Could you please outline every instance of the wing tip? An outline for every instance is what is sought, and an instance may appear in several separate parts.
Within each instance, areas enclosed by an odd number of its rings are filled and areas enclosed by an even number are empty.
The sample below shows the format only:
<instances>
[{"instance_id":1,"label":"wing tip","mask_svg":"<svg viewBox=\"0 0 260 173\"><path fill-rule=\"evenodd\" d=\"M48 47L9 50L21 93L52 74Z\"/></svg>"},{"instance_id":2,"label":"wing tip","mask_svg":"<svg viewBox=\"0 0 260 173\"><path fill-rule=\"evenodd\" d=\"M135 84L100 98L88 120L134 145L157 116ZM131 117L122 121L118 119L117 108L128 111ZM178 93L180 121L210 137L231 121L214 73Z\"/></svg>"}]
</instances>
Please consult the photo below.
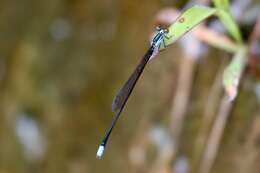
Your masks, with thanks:
<instances>
[{"instance_id":1,"label":"wing tip","mask_svg":"<svg viewBox=\"0 0 260 173\"><path fill-rule=\"evenodd\" d=\"M116 96L113 100L112 105L112 111L115 112L118 110L118 99Z\"/></svg>"}]
</instances>

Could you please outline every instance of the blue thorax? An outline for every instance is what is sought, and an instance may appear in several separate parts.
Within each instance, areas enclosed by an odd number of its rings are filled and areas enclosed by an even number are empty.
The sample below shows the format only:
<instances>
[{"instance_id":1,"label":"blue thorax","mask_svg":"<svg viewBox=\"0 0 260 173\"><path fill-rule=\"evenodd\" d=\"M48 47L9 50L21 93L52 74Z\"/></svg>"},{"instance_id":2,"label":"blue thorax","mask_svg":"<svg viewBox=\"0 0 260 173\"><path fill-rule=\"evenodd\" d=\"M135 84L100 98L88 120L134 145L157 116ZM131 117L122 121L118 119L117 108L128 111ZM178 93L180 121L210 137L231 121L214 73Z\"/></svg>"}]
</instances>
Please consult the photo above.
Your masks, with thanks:
<instances>
[{"instance_id":1,"label":"blue thorax","mask_svg":"<svg viewBox=\"0 0 260 173\"><path fill-rule=\"evenodd\" d=\"M151 43L151 45L157 48L159 48L161 44L161 43L163 40L165 36L166 32L164 29L160 28L159 30L153 39Z\"/></svg>"}]
</instances>

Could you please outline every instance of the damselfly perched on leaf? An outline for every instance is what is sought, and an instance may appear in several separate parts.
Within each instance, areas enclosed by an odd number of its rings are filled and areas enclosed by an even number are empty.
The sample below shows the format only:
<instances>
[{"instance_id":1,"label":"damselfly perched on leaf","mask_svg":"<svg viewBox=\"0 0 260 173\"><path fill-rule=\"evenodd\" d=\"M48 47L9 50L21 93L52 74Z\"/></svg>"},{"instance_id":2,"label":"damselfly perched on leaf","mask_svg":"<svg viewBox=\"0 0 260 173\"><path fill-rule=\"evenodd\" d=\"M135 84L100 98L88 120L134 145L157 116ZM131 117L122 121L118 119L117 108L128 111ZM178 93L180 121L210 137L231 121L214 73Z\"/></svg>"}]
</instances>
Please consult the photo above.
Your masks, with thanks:
<instances>
[{"instance_id":1,"label":"damselfly perched on leaf","mask_svg":"<svg viewBox=\"0 0 260 173\"><path fill-rule=\"evenodd\" d=\"M157 32L153 39L152 39L150 48L148 49L146 53L141 60L135 70L124 84L115 97L112 104L112 111L116 113L115 117L112 122L112 124L110 128L107 132L100 145L97 152L96 156L99 160L101 158L104 152L107 142L114 127L121 114L122 111L131 93L143 71L147 63L151 57L156 55L160 48L162 46L166 47L164 40L166 38L167 38L168 29L157 27Z\"/></svg>"}]
</instances>

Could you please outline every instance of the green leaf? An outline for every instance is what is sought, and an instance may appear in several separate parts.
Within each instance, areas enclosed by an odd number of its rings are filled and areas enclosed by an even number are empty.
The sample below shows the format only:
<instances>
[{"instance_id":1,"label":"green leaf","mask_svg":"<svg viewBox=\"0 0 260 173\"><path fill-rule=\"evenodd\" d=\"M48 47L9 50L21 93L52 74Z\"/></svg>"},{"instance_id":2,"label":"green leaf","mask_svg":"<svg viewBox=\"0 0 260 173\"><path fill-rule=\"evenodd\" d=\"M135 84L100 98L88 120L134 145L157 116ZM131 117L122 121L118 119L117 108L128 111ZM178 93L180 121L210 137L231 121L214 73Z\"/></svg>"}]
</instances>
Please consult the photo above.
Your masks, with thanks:
<instances>
[{"instance_id":1,"label":"green leaf","mask_svg":"<svg viewBox=\"0 0 260 173\"><path fill-rule=\"evenodd\" d=\"M231 62L226 68L224 71L223 78L223 85L226 92L229 97L230 102L231 101L235 98L237 94L237 90L240 80L242 74L245 68L247 61L247 56L246 58L247 53L247 49L245 47L241 47L237 53L234 56Z\"/></svg>"},{"instance_id":2,"label":"green leaf","mask_svg":"<svg viewBox=\"0 0 260 173\"><path fill-rule=\"evenodd\" d=\"M241 33L238 27L233 18L230 14L230 13L224 10L220 9L219 8L216 12L216 14L220 19L227 29L231 35L238 43L242 43L242 38Z\"/></svg>"},{"instance_id":3,"label":"green leaf","mask_svg":"<svg viewBox=\"0 0 260 173\"><path fill-rule=\"evenodd\" d=\"M238 43L242 43L242 40L241 33L236 23L230 13L229 7L230 9L229 0L213 0L213 2L216 8L217 8L217 12L216 14L220 19L227 29L232 36Z\"/></svg>"},{"instance_id":4,"label":"green leaf","mask_svg":"<svg viewBox=\"0 0 260 173\"><path fill-rule=\"evenodd\" d=\"M165 46L167 46L173 43L190 30L197 25L207 18L215 14L216 10L217 9L201 6L196 5L192 7L183 12L169 28L168 27L169 31L166 35L167 38L164 39ZM164 49L165 48L164 45L161 45L160 50Z\"/></svg>"},{"instance_id":5,"label":"green leaf","mask_svg":"<svg viewBox=\"0 0 260 173\"><path fill-rule=\"evenodd\" d=\"M228 12L229 10L229 0L213 0L214 5L219 9L220 9L224 10Z\"/></svg>"},{"instance_id":6,"label":"green leaf","mask_svg":"<svg viewBox=\"0 0 260 173\"><path fill-rule=\"evenodd\" d=\"M235 40L240 44L242 44L242 38L241 33L237 25L232 17L227 10L229 8L229 4L228 0L215 0L214 2L216 3L219 8L217 8L219 9L202 6L196 5L188 9L182 13L168 29L170 31L166 34L166 38L164 38L164 42L165 43L160 46L160 50L162 50L166 47L175 42L182 36L193 28L207 18L213 15L215 15L220 18L220 19L227 29L228 31ZM223 4L220 3L223 2ZM226 10L223 9L225 8Z\"/></svg>"}]
</instances>

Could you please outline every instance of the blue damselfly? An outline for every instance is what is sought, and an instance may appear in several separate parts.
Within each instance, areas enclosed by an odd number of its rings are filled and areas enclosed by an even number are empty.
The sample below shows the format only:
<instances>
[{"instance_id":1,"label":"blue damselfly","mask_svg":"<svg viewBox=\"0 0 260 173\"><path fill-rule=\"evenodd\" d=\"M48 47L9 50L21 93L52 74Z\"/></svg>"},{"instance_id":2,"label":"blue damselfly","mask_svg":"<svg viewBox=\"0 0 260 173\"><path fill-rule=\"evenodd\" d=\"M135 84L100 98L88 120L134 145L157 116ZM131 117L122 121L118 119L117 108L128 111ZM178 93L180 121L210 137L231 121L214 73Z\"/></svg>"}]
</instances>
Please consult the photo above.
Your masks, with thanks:
<instances>
[{"instance_id":1,"label":"blue damselfly","mask_svg":"<svg viewBox=\"0 0 260 173\"><path fill-rule=\"evenodd\" d=\"M114 127L121 114L128 99L134 88L146 65L150 58L156 54L160 48L162 46L166 47L164 39L167 38L166 34L168 33L168 29L167 29L159 27L158 26L156 35L152 39L150 48L148 49L146 53L141 60L135 70L124 84L115 97L112 104L112 111L116 113L111 126L107 132L100 145L97 152L96 156L99 160L101 158L104 152L107 142Z\"/></svg>"}]
</instances>

